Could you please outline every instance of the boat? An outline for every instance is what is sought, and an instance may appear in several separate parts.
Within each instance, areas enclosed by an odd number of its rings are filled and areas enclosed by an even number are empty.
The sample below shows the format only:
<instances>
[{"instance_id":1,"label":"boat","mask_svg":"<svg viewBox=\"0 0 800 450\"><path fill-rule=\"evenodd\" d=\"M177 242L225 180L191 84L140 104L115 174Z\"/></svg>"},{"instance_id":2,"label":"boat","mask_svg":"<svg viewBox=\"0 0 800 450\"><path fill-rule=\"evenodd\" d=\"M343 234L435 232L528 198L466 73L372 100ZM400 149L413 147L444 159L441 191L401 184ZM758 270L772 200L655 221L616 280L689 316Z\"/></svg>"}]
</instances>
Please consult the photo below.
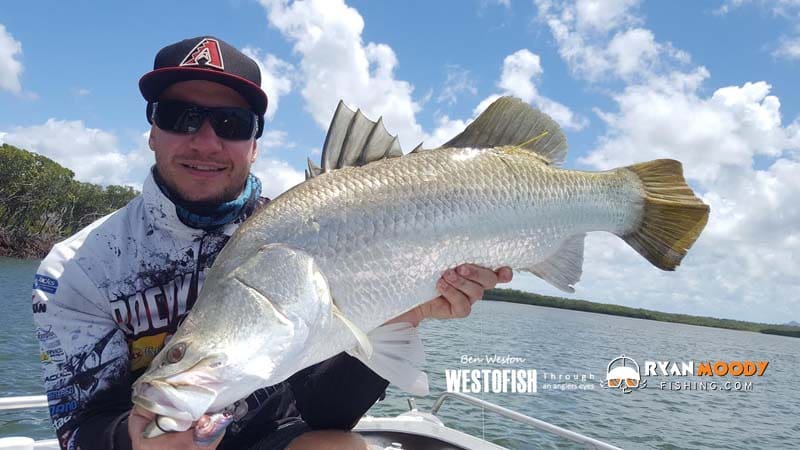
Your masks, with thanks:
<instances>
[{"instance_id":1,"label":"boat","mask_svg":"<svg viewBox=\"0 0 800 450\"><path fill-rule=\"evenodd\" d=\"M620 450L618 447L503 407L498 405L463 393L445 392L438 397L429 412L419 411L412 397L408 401L410 410L393 417L382 417L364 416L353 429L362 435L373 450L501 450L506 448L483 439L446 426L437 415L447 400L463 402L478 409L483 409L539 430L582 445L587 449L610 450ZM0 437L0 450L59 450L58 441L53 439L35 441L27 437ZM0 397L0 411L24 409L48 408L46 396Z\"/></svg>"}]
</instances>

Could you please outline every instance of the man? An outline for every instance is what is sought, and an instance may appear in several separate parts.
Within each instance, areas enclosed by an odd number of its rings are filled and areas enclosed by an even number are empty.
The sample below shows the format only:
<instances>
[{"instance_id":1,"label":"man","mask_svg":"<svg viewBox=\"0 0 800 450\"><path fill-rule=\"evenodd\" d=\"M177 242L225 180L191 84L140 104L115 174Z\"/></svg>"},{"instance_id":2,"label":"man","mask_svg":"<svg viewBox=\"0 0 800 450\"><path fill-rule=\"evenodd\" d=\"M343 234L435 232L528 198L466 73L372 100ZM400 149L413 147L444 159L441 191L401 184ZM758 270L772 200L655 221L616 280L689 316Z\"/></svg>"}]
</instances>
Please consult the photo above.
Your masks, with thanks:
<instances>
[{"instance_id":1,"label":"man","mask_svg":"<svg viewBox=\"0 0 800 450\"><path fill-rule=\"evenodd\" d=\"M103 218L53 248L37 272L33 298L37 333L41 345L44 377L52 418L62 448L115 449L195 448L192 429L144 440L141 433L155 415L131 404L131 384L143 372L192 307L203 284L205 274L233 231L250 215L269 201L260 196L261 182L249 172L257 154L256 140L263 131L268 96L260 89L260 72L255 62L225 42L212 37L197 37L166 46L156 56L153 70L142 77L139 87L147 103L147 117L152 126L148 141L157 161L143 187L143 192L122 209ZM291 442L292 448L353 448L364 444L356 434L346 432L384 392L388 383L352 357L343 353L298 373L285 382L258 391L231 406L235 420L208 448L284 448ZM437 287L441 296L393 320L419 323L422 319L464 317L486 288L511 280L511 269L492 270L467 265L445 272Z\"/></svg>"}]
</instances>

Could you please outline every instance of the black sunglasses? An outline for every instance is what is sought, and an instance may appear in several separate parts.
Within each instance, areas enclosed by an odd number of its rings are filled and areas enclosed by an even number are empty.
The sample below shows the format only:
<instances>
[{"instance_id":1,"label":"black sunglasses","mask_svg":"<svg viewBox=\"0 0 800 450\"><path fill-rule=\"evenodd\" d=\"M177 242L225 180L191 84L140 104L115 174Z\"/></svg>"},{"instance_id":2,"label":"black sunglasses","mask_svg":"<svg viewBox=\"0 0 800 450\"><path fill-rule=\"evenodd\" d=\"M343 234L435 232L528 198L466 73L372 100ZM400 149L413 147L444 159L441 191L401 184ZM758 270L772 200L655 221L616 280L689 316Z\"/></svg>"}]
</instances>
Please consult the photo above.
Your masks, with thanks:
<instances>
[{"instance_id":1,"label":"black sunglasses","mask_svg":"<svg viewBox=\"0 0 800 450\"><path fill-rule=\"evenodd\" d=\"M151 124L155 123L160 128L167 131L183 134L192 134L198 132L207 117L212 127L219 138L230 140L248 140L261 135L262 119L255 113L247 109L234 107L206 107L190 103L174 100L165 100L148 104L148 119Z\"/></svg>"}]
</instances>

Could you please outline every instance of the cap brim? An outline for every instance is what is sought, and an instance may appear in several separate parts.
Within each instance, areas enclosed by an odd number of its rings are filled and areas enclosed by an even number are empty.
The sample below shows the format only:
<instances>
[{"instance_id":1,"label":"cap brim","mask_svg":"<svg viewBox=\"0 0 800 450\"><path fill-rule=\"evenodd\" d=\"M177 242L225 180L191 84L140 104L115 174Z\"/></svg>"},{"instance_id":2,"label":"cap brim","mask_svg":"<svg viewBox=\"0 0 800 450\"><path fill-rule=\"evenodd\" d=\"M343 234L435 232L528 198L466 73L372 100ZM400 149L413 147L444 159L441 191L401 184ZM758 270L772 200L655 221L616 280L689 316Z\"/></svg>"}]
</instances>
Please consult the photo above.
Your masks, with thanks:
<instances>
[{"instance_id":1,"label":"cap brim","mask_svg":"<svg viewBox=\"0 0 800 450\"><path fill-rule=\"evenodd\" d=\"M157 101L163 91L172 84L183 81L194 80L204 80L219 83L229 87L237 91L248 101L255 112L260 115L264 115L267 109L268 99L261 87L244 78L217 70L186 67L168 67L151 71L143 76L139 82L140 91L147 102Z\"/></svg>"}]
</instances>

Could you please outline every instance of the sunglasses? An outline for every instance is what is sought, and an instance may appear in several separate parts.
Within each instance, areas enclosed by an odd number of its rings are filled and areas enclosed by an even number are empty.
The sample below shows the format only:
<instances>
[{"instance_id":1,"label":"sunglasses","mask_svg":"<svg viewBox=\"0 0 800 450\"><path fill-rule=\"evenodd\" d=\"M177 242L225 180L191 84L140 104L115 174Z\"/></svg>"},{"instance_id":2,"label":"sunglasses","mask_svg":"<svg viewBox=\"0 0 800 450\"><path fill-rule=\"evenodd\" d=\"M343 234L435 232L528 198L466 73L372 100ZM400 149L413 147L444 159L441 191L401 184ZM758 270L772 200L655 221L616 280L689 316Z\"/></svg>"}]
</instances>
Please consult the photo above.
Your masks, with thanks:
<instances>
[{"instance_id":1,"label":"sunglasses","mask_svg":"<svg viewBox=\"0 0 800 450\"><path fill-rule=\"evenodd\" d=\"M206 107L194 104L173 100L165 100L148 104L148 116L149 122L166 131L183 134L193 134L199 131L206 118L219 138L230 140L247 140L260 136L262 125L261 118L255 113L247 109L234 107Z\"/></svg>"}]
</instances>

